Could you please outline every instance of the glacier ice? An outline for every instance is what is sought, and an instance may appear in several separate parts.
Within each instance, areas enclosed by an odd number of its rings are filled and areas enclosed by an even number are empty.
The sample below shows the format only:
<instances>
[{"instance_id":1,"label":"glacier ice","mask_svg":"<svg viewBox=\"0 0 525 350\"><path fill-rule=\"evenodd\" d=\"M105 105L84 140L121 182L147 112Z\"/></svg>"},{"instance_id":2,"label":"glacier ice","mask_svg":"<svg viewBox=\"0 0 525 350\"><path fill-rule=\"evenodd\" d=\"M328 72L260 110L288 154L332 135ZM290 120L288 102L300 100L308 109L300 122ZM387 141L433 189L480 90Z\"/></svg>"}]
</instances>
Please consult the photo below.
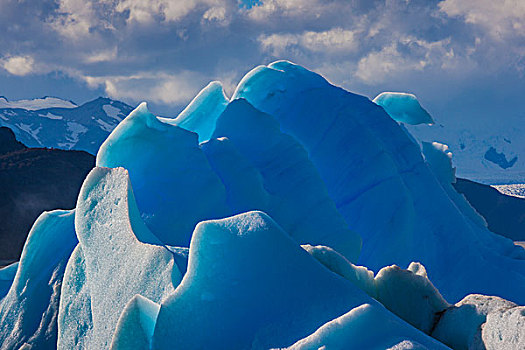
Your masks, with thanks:
<instances>
[{"instance_id":1,"label":"glacier ice","mask_svg":"<svg viewBox=\"0 0 525 350\"><path fill-rule=\"evenodd\" d=\"M11 264L0 269L0 303L2 298L6 295L10 288L12 284L16 274L18 268L19 262L15 262Z\"/></svg>"},{"instance_id":2,"label":"glacier ice","mask_svg":"<svg viewBox=\"0 0 525 350\"><path fill-rule=\"evenodd\" d=\"M353 309L347 313L325 324L309 336L299 341L288 348L290 350L339 349L422 349L447 349L447 347L425 336L421 333L409 328L402 320L387 315L384 309L378 308L367 303Z\"/></svg>"},{"instance_id":3,"label":"glacier ice","mask_svg":"<svg viewBox=\"0 0 525 350\"><path fill-rule=\"evenodd\" d=\"M482 338L484 346L488 349L502 349L517 350L525 348L525 306L521 306L495 312L492 312L487 315L487 320L482 329Z\"/></svg>"},{"instance_id":4,"label":"glacier ice","mask_svg":"<svg viewBox=\"0 0 525 350\"><path fill-rule=\"evenodd\" d=\"M427 276L425 267L419 263L412 262L406 270L394 265L382 268L376 275L365 267L354 265L340 254L329 247L302 245L304 249L331 271L350 281L373 298L379 301L389 310L421 331L430 334L435 325L436 317L450 306L430 281Z\"/></svg>"},{"instance_id":5,"label":"glacier ice","mask_svg":"<svg viewBox=\"0 0 525 350\"><path fill-rule=\"evenodd\" d=\"M289 345L302 336L306 335L323 323L366 301L366 295L357 288L325 270L292 240L272 219L262 212L251 212L225 219L201 222L196 228L191 241L188 270L174 294L162 302L155 330L153 343L155 348L166 349L177 347L188 349L193 348L245 348L257 344L257 348ZM202 328L208 329L204 334Z\"/></svg>"},{"instance_id":6,"label":"glacier ice","mask_svg":"<svg viewBox=\"0 0 525 350\"><path fill-rule=\"evenodd\" d=\"M217 119L226 107L229 101L225 94L221 82L215 81L207 85L181 113L173 121L162 118L160 120L177 125L187 130L195 132L199 135L199 143L210 139L215 129L215 124Z\"/></svg>"},{"instance_id":7,"label":"glacier ice","mask_svg":"<svg viewBox=\"0 0 525 350\"><path fill-rule=\"evenodd\" d=\"M251 210L262 210L268 213L295 238L302 243L324 244L332 246L353 260L357 259L361 244L359 236L351 231L329 196L321 179L303 147L292 137L280 132L279 125L272 116L259 112L243 99L230 102L217 120L213 138L199 147L194 133L185 130L164 118L158 118L147 111L143 103L121 123L102 145L97 155L97 165L110 167L121 166L128 169L141 214L148 227L164 244L188 246L194 226L201 220L218 218ZM200 104L205 104L208 100L196 98L192 103L198 111ZM259 131L254 135L249 132L255 128Z\"/></svg>"},{"instance_id":8,"label":"glacier ice","mask_svg":"<svg viewBox=\"0 0 525 350\"><path fill-rule=\"evenodd\" d=\"M370 296L377 299L377 292L374 277L374 272L369 270L365 267L361 266L356 266L349 261L341 254L329 247L323 246L302 245L302 248L306 250L309 254L331 271L345 278L353 283Z\"/></svg>"},{"instance_id":9,"label":"glacier ice","mask_svg":"<svg viewBox=\"0 0 525 350\"><path fill-rule=\"evenodd\" d=\"M130 300L124 309L119 319L117 326L111 345L111 350L131 350L150 349L157 318L160 310L160 305L138 294Z\"/></svg>"},{"instance_id":10,"label":"glacier ice","mask_svg":"<svg viewBox=\"0 0 525 350\"><path fill-rule=\"evenodd\" d=\"M448 308L440 315L439 320L432 331L432 336L455 349L471 349L484 348L481 336L482 327L486 323L488 313L503 311L515 307L516 304L498 297L472 294L466 297L452 307Z\"/></svg>"},{"instance_id":11,"label":"glacier ice","mask_svg":"<svg viewBox=\"0 0 525 350\"><path fill-rule=\"evenodd\" d=\"M460 212L471 220L475 224L479 225L483 228L488 226L485 219L473 208L463 195L458 193L451 184L456 183L456 178L455 174L456 170L452 163L452 154L447 145L436 142L421 142L421 150L426 162L434 174L449 197Z\"/></svg>"},{"instance_id":12,"label":"glacier ice","mask_svg":"<svg viewBox=\"0 0 525 350\"><path fill-rule=\"evenodd\" d=\"M100 167L123 167L128 170L138 207L147 226L163 243L176 246L188 246L192 232L196 224L202 220L227 216L230 212L225 199L225 191L220 180L210 167L203 152L199 148L196 134L160 120L149 112L144 102L120 123L101 146L97 154L96 164Z\"/></svg>"},{"instance_id":13,"label":"glacier ice","mask_svg":"<svg viewBox=\"0 0 525 350\"><path fill-rule=\"evenodd\" d=\"M382 92L372 100L373 102L384 108L387 113L396 121L412 125L425 124L433 124L434 121L430 115L420 104L415 95L407 93L393 92Z\"/></svg>"},{"instance_id":14,"label":"glacier ice","mask_svg":"<svg viewBox=\"0 0 525 350\"><path fill-rule=\"evenodd\" d=\"M279 61L266 66L259 66L246 75L239 84L231 100L244 98L257 109L273 116L280 123L281 131L295 138L304 148L326 186L329 195L351 229L361 235L363 244L358 263L376 271L387 265L407 266L411 261L420 261L427 269L434 284L446 299L454 302L471 293L496 295L521 303L525 302L525 251L513 245L511 241L493 234L484 227L478 215L466 216L462 210L458 210L458 203L467 201L460 196L452 198L423 158L420 149L382 108L367 99L331 85L319 75L286 61ZM515 281L515 288L508 288L508 280Z\"/></svg>"},{"instance_id":15,"label":"glacier ice","mask_svg":"<svg viewBox=\"0 0 525 350\"><path fill-rule=\"evenodd\" d=\"M57 330L57 349L88 349L92 348L93 320L91 308L91 297L87 283L85 259L81 246L77 245L71 255L65 269L61 291L61 295L57 321L58 325Z\"/></svg>"},{"instance_id":16,"label":"glacier ice","mask_svg":"<svg viewBox=\"0 0 525 350\"><path fill-rule=\"evenodd\" d=\"M256 209L267 211L270 206L271 196L266 189L264 185L264 180L261 174L249 160L245 158L230 140L226 137L219 137L210 140L201 144L201 148L206 156L210 165L219 177L227 190L226 193L226 200L233 213L240 213Z\"/></svg>"},{"instance_id":17,"label":"glacier ice","mask_svg":"<svg viewBox=\"0 0 525 350\"><path fill-rule=\"evenodd\" d=\"M56 211L42 213L32 227L24 247L15 277L7 295L0 302L0 342L2 349L17 349L22 347L44 349L56 349L57 335L57 319L60 297L60 291L64 269L71 253L77 242L74 226L74 211Z\"/></svg>"},{"instance_id":18,"label":"glacier ice","mask_svg":"<svg viewBox=\"0 0 525 350\"><path fill-rule=\"evenodd\" d=\"M67 305L61 306L59 331L67 330L67 337L60 332L59 337L59 348L66 349L82 336L81 332L70 332L69 325L75 324L78 311L85 318L83 306L89 305L91 313L90 338L84 340L88 348L104 349L109 347L121 312L132 297L138 294L157 302L172 293L182 278L174 259L173 252L164 247L143 223L136 206L127 171L122 168L109 169L97 167L90 172L83 184L78 199L75 218L75 225L82 257L76 256L84 263L71 266L64 278L64 286L68 286L64 296L76 307L67 309ZM78 288L82 288L87 284L87 290L77 295Z\"/></svg>"},{"instance_id":19,"label":"glacier ice","mask_svg":"<svg viewBox=\"0 0 525 350\"><path fill-rule=\"evenodd\" d=\"M412 262L406 270L393 265L382 269L375 275L365 267L352 264L341 255L329 247L304 245L304 249L331 271L349 280L383 305L397 316L420 330L454 349L480 349L521 348L520 331L516 328L523 322L516 313L506 311L517 308L515 303L498 297L472 294L454 305L450 305L428 279L425 267L419 263ZM354 325L342 325L350 322L345 319L352 319L350 313L324 325L313 335L295 345L293 348L312 348L316 349L320 346L319 339L327 338L326 343L340 342L335 348L360 347L354 345L355 340L350 337ZM489 313L496 324L492 326L487 321ZM364 340L369 348L373 342ZM378 338L382 340L389 338L384 335ZM411 349L411 342L404 345ZM345 335L337 335L344 329ZM386 348L385 344L377 348ZM506 327L513 330L506 332ZM402 348L400 344L397 348Z\"/></svg>"},{"instance_id":20,"label":"glacier ice","mask_svg":"<svg viewBox=\"0 0 525 350\"><path fill-rule=\"evenodd\" d=\"M383 268L379 271L374 280L376 288L377 298L385 307L418 329L428 334L430 334L434 326L435 319L435 315L449 307L448 303L441 295L426 276L420 275L409 270L405 270L395 266L391 266Z\"/></svg>"},{"instance_id":21,"label":"glacier ice","mask_svg":"<svg viewBox=\"0 0 525 350\"><path fill-rule=\"evenodd\" d=\"M456 169L452 166L452 152L450 152L447 145L436 142L428 143L430 142L422 142L422 152L427 162L440 182L450 184L456 181L455 173Z\"/></svg>"},{"instance_id":22,"label":"glacier ice","mask_svg":"<svg viewBox=\"0 0 525 350\"><path fill-rule=\"evenodd\" d=\"M235 349L248 348L263 349L288 346L312 333L323 324L364 303L374 310L373 322L380 324L387 322L397 323L397 332L392 330L398 342L408 337L439 348L438 343L397 318L351 283L326 269L314 259L285 233L271 218L262 212L254 211L223 219L201 222L195 230L190 246L188 270L181 283L173 294L161 303L153 338L153 349L185 348L189 349L214 348Z\"/></svg>"},{"instance_id":23,"label":"glacier ice","mask_svg":"<svg viewBox=\"0 0 525 350\"><path fill-rule=\"evenodd\" d=\"M278 122L271 116L257 110L244 99L237 99L229 104L217 121L213 137L226 137L237 149L261 174L264 188L269 195L268 207L259 207L254 209L264 210L282 226L284 230L301 243L329 245L353 261L357 260L361 246L361 238L349 229L347 224L336 208L335 204L329 196L326 188L303 146L291 136L281 132ZM254 129L258 131L255 133L249 132Z\"/></svg>"},{"instance_id":24,"label":"glacier ice","mask_svg":"<svg viewBox=\"0 0 525 350\"><path fill-rule=\"evenodd\" d=\"M523 348L524 310L516 304L525 302L525 251L489 231L483 219L451 185L455 178L447 147L439 143L418 145L378 104L329 84L324 78L290 62L280 61L253 69L241 81L230 101L217 81L209 84L176 119L155 117L142 103L116 127L97 153L97 167L86 177L74 211L58 211L42 214L33 227L19 264L0 271L0 282L10 289L2 299L0 283L0 339L3 349L25 347L71 349L271 348L288 346L295 349L340 348L416 349L463 348Z\"/></svg>"}]
</instances>

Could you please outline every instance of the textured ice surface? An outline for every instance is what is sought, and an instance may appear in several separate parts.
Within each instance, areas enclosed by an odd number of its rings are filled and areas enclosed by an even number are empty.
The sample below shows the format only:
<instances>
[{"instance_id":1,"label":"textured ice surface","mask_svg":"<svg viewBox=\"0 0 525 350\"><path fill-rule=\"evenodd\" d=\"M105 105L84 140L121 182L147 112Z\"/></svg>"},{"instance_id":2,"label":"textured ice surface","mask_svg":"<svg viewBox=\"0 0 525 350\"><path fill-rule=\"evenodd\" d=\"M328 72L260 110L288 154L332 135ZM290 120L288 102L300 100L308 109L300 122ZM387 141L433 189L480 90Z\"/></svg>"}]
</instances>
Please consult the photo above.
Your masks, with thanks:
<instances>
[{"instance_id":1,"label":"textured ice surface","mask_svg":"<svg viewBox=\"0 0 525 350\"><path fill-rule=\"evenodd\" d=\"M412 125L425 124L433 124L434 121L430 115L420 104L415 95L407 93L391 92L383 92L374 98L373 102L384 108L387 113L396 121Z\"/></svg>"},{"instance_id":2,"label":"textured ice surface","mask_svg":"<svg viewBox=\"0 0 525 350\"><path fill-rule=\"evenodd\" d=\"M92 349L95 342L92 336L93 332L93 320L91 308L91 297L87 281L85 258L80 245L77 245L72 254L67 264L64 274L57 323L58 321L58 334L57 349Z\"/></svg>"},{"instance_id":3,"label":"textured ice surface","mask_svg":"<svg viewBox=\"0 0 525 350\"><path fill-rule=\"evenodd\" d=\"M487 350L495 350L499 349L518 350L525 348L525 305L504 310L488 313L486 322L482 327L482 340Z\"/></svg>"},{"instance_id":4,"label":"textured ice surface","mask_svg":"<svg viewBox=\"0 0 525 350\"><path fill-rule=\"evenodd\" d=\"M129 300L138 293L157 303L172 292L182 277L174 260L173 253L163 246L144 224L139 215L129 181L128 172L124 169L95 168L88 175L82 187L77 203L75 225L83 258L77 255L77 261L84 262L71 267L64 278L64 287L69 286L64 296L76 307L67 309L67 305L61 306L60 323L60 330L67 330L67 335L60 333L59 348L67 349L84 335L68 330L69 325L74 325L78 317L86 318L86 306L90 305L92 323L89 338L82 340L87 348L100 349L109 348L120 314ZM76 298L79 288L81 292Z\"/></svg>"},{"instance_id":5,"label":"textured ice surface","mask_svg":"<svg viewBox=\"0 0 525 350\"><path fill-rule=\"evenodd\" d=\"M448 345L454 349L475 349L482 348L481 329L482 325L486 322L487 315L492 312L500 312L516 306L515 304L506 300L497 297L480 295L469 295L452 307L449 308L441 314L432 332L432 336Z\"/></svg>"},{"instance_id":6,"label":"textured ice surface","mask_svg":"<svg viewBox=\"0 0 525 350\"><path fill-rule=\"evenodd\" d=\"M374 280L377 292L377 299L388 309L415 327L426 333L430 333L434 325L436 313L441 312L450 306L443 298L430 281L424 276L418 274L411 271L402 269L396 266L390 266L380 270Z\"/></svg>"},{"instance_id":7,"label":"textured ice surface","mask_svg":"<svg viewBox=\"0 0 525 350\"><path fill-rule=\"evenodd\" d=\"M504 194L521 198L525 198L525 184L510 184L508 185L493 185L492 187L496 188L498 191Z\"/></svg>"},{"instance_id":8,"label":"textured ice surface","mask_svg":"<svg viewBox=\"0 0 525 350\"><path fill-rule=\"evenodd\" d=\"M304 249L331 271L347 279L364 291L370 296L379 301L389 310L418 329L426 333L430 333L434 326L436 315L450 306L427 278L425 267L418 263L411 263L407 271L396 266L390 266L382 268L376 275L365 267L352 264L339 253L328 247L303 245Z\"/></svg>"},{"instance_id":9,"label":"textured ice surface","mask_svg":"<svg viewBox=\"0 0 525 350\"><path fill-rule=\"evenodd\" d=\"M308 337L299 341L289 348L290 350L347 349L447 349L447 347L427 337L423 334L409 327L403 321L388 314L386 310L369 304L365 304L353 309L344 315L325 324Z\"/></svg>"},{"instance_id":10,"label":"textured ice surface","mask_svg":"<svg viewBox=\"0 0 525 350\"><path fill-rule=\"evenodd\" d=\"M77 242L74 227L74 211L57 211L44 212L35 222L30 232L24 247L13 284L5 297L0 302L0 343L2 349L18 349L24 346L28 348L43 349L56 349L57 335L57 319L63 273L70 255Z\"/></svg>"},{"instance_id":11,"label":"textured ice surface","mask_svg":"<svg viewBox=\"0 0 525 350\"><path fill-rule=\"evenodd\" d=\"M487 224L485 220L470 204L463 195L458 193L452 185L456 180L455 174L456 170L452 164L452 154L449 149L448 146L437 142L428 143L426 142L421 142L422 152L426 162L440 183L443 189L457 208L464 216L469 218L472 222L482 227L487 227Z\"/></svg>"},{"instance_id":12,"label":"textured ice surface","mask_svg":"<svg viewBox=\"0 0 525 350\"><path fill-rule=\"evenodd\" d=\"M215 128L215 124L217 119L224 110L229 102L225 94L221 82L214 81L207 85L181 113L171 122L187 130L195 132L199 135L199 143L210 139Z\"/></svg>"},{"instance_id":13,"label":"textured ice surface","mask_svg":"<svg viewBox=\"0 0 525 350\"><path fill-rule=\"evenodd\" d=\"M118 322L116 331L113 338L111 350L131 350L150 349L157 317L161 306L142 296L137 294L129 301L122 313Z\"/></svg>"},{"instance_id":14,"label":"textured ice surface","mask_svg":"<svg viewBox=\"0 0 525 350\"><path fill-rule=\"evenodd\" d=\"M343 256L336 251L329 247L323 246L319 246L303 245L302 248L306 250L309 254L317 260L331 271L345 278L353 283L368 294L370 296L377 299L377 293L373 271L368 270L366 267L354 265Z\"/></svg>"},{"instance_id":15,"label":"textured ice surface","mask_svg":"<svg viewBox=\"0 0 525 350\"><path fill-rule=\"evenodd\" d=\"M384 110L364 97L353 94L331 85L318 75L286 61L280 61L255 68L242 79L232 99L244 98L258 109L273 116L280 124L281 131L295 138L304 148L324 183L331 198L351 229L361 235L363 242L359 263L377 271L387 265L407 266L411 261L420 261L426 268L433 283L447 300L454 302L473 292L500 296L521 303L525 302L525 251L513 245L511 241L497 236L484 227L479 215L465 215L466 211L457 207L469 205L461 196L453 198L424 160L419 148ZM507 283L514 280L512 288Z\"/></svg>"},{"instance_id":16,"label":"textured ice surface","mask_svg":"<svg viewBox=\"0 0 525 350\"><path fill-rule=\"evenodd\" d=\"M348 281L334 274L320 264L287 235L272 219L262 212L251 212L224 219L200 223L195 230L190 247L188 271L174 294L162 302L154 333L153 347L157 349L170 349L175 348L194 349L211 348L215 349L268 348L288 346L312 333L323 324L366 302L374 314L372 323L380 324L391 322L399 324L397 330L392 331L396 336L393 345L405 339L416 339L424 344L439 345L423 334L399 320L358 288Z\"/></svg>"}]
</instances>

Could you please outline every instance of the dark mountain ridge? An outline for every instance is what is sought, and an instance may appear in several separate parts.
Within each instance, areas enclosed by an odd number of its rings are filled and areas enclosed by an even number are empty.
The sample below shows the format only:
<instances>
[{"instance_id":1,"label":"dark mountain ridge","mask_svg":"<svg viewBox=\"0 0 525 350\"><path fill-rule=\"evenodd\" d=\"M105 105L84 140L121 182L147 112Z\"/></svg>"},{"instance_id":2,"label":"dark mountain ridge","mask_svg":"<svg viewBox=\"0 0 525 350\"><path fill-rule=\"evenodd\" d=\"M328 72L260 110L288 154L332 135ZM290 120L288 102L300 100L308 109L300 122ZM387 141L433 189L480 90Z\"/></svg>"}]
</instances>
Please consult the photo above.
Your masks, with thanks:
<instances>
[{"instance_id":1,"label":"dark mountain ridge","mask_svg":"<svg viewBox=\"0 0 525 350\"><path fill-rule=\"evenodd\" d=\"M85 176L94 167L95 157L85 151L71 151L43 148L28 148L16 140L13 132L8 128L0 127L0 223L0 261L18 260L26 238L33 223L42 212L57 209L71 209L75 207L78 193Z\"/></svg>"}]
</instances>

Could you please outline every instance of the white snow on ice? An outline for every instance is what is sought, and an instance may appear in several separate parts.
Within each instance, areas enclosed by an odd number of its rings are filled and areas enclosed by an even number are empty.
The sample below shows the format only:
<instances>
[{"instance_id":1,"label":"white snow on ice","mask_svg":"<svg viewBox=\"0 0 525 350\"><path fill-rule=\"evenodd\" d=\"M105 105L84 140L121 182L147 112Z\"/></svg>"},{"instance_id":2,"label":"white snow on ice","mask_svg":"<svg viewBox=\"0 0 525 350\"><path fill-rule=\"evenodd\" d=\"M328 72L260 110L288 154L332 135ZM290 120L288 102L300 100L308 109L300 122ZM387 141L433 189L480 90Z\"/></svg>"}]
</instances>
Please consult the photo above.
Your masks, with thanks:
<instances>
[{"instance_id":1,"label":"white snow on ice","mask_svg":"<svg viewBox=\"0 0 525 350\"><path fill-rule=\"evenodd\" d=\"M508 184L506 185L495 185L491 186L496 189L501 193L507 195L521 198L525 198L525 184Z\"/></svg>"}]
</instances>

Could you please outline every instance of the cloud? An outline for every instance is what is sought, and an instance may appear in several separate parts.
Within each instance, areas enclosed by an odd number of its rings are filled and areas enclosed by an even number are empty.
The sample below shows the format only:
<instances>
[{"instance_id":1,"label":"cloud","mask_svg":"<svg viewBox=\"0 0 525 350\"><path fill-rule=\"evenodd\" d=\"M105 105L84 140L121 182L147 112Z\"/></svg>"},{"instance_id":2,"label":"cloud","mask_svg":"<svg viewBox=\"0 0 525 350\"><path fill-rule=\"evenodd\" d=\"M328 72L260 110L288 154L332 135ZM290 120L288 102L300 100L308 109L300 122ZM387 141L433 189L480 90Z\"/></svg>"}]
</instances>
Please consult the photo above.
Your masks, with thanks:
<instances>
[{"instance_id":1,"label":"cloud","mask_svg":"<svg viewBox=\"0 0 525 350\"><path fill-rule=\"evenodd\" d=\"M301 49L313 52L328 53L344 52L349 53L357 50L358 46L358 42L354 31L349 30L345 30L341 28L335 28L322 32L306 31L300 34L279 34L263 35L259 36L258 40L264 50L271 52L273 56L279 56L284 55L291 50Z\"/></svg>"},{"instance_id":2,"label":"cloud","mask_svg":"<svg viewBox=\"0 0 525 350\"><path fill-rule=\"evenodd\" d=\"M182 20L193 11L200 7L206 8L204 18L208 20L225 20L226 10L223 6L227 1L215 0L189 0L181 1L159 0L125 0L119 2L115 9L117 12L128 13L128 22L149 23L161 21L164 22L176 22Z\"/></svg>"},{"instance_id":3,"label":"cloud","mask_svg":"<svg viewBox=\"0 0 525 350\"><path fill-rule=\"evenodd\" d=\"M355 74L356 77L368 84L379 84L396 75L409 72L428 70L451 71L464 69L464 65L469 59L469 55L472 51L466 50L463 56L458 56L451 45L451 38L430 42L413 37L405 37L396 42L384 47L380 50L371 52L359 60ZM474 64L470 61L470 65Z\"/></svg>"},{"instance_id":4,"label":"cloud","mask_svg":"<svg viewBox=\"0 0 525 350\"><path fill-rule=\"evenodd\" d=\"M525 2L517 0L502 0L498 1L488 0L445 0L438 4L441 11L452 17L461 17L468 23L482 26L493 38L502 39L508 36L518 36L525 37Z\"/></svg>"},{"instance_id":5,"label":"cloud","mask_svg":"<svg viewBox=\"0 0 525 350\"><path fill-rule=\"evenodd\" d=\"M55 15L50 18L48 23L59 35L72 40L77 40L90 35L93 28L101 23L102 18L96 15L92 2L81 0L59 0L58 2L59 6Z\"/></svg>"},{"instance_id":6,"label":"cloud","mask_svg":"<svg viewBox=\"0 0 525 350\"><path fill-rule=\"evenodd\" d=\"M7 71L11 74L18 76L24 76L29 74L34 71L34 59L29 56L16 56L12 57L0 60L0 65Z\"/></svg>"},{"instance_id":7,"label":"cloud","mask_svg":"<svg viewBox=\"0 0 525 350\"><path fill-rule=\"evenodd\" d=\"M250 8L247 12L248 16L253 20L260 21L266 21L272 18L281 17L307 19L314 17L320 18L334 12L334 10L340 9L346 12L353 7L350 1L333 1L311 0L264 0Z\"/></svg>"},{"instance_id":8,"label":"cloud","mask_svg":"<svg viewBox=\"0 0 525 350\"><path fill-rule=\"evenodd\" d=\"M107 95L115 99L131 100L135 102L146 101L167 104L183 104L196 95L201 88L205 85L206 79L203 77L191 72L182 72L178 74L142 72L134 75L118 76L102 76L100 77L88 76L83 77L84 81L92 88L103 87Z\"/></svg>"},{"instance_id":9,"label":"cloud","mask_svg":"<svg viewBox=\"0 0 525 350\"><path fill-rule=\"evenodd\" d=\"M506 0L495 2L484 0L414 0L406 1L384 0L190 0L186 1L152 0L52 0L33 1L0 0L0 48L7 54L0 62L3 69L0 78L21 76L34 77L49 74L68 82L68 90L76 91L77 96L99 90L113 97L131 101L152 100L165 109L178 108L210 80L228 80L227 85L232 87L251 67L277 59L288 59L324 74L335 84L362 92L376 91L386 84L416 85L428 89L454 78L457 86L468 87L474 79L490 79L501 76L523 76L525 71L524 12L522 2Z\"/></svg>"},{"instance_id":10,"label":"cloud","mask_svg":"<svg viewBox=\"0 0 525 350\"><path fill-rule=\"evenodd\" d=\"M222 25L227 25L228 23L226 13L226 9L223 7L210 7L203 15L203 19L210 22L216 22L221 24Z\"/></svg>"},{"instance_id":11,"label":"cloud","mask_svg":"<svg viewBox=\"0 0 525 350\"><path fill-rule=\"evenodd\" d=\"M104 49L100 51L96 52L93 53L85 57L84 60L86 63L95 64L93 63L111 62L115 60L117 56L117 49L118 48L114 47L110 49Z\"/></svg>"}]
</instances>

